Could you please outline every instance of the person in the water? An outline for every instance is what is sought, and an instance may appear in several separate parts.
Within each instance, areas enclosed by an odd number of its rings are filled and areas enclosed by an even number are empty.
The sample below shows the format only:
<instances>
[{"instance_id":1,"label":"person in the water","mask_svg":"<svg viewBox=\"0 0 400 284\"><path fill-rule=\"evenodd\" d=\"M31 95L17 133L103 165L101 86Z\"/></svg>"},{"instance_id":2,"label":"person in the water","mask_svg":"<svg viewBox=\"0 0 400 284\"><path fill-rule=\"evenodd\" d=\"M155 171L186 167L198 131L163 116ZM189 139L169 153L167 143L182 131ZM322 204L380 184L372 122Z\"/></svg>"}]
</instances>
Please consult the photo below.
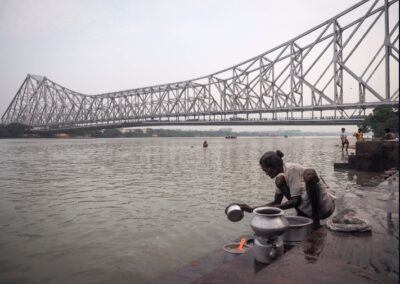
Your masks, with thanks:
<instances>
[{"instance_id":1,"label":"person in the water","mask_svg":"<svg viewBox=\"0 0 400 284\"><path fill-rule=\"evenodd\" d=\"M313 220L312 227L314 229L320 227L320 219L328 218L334 211L335 207L334 196L328 192L328 187L326 184L314 169L306 168L301 165L294 163L284 163L282 159L284 155L281 151L277 150L276 152L272 151L267 152L261 157L259 162L262 169L270 178L275 178L275 183L276 187L274 201L261 206L269 206L277 207L281 209L286 209L295 208L297 215L311 218ZM252 207L246 204L239 204L243 211L252 212L255 208L260 206ZM286 197L287 201L282 203L283 197Z\"/></svg>"},{"instance_id":2,"label":"person in the water","mask_svg":"<svg viewBox=\"0 0 400 284\"><path fill-rule=\"evenodd\" d=\"M203 147L206 148L208 147L208 145L207 141L204 141L203 143Z\"/></svg>"}]
</instances>

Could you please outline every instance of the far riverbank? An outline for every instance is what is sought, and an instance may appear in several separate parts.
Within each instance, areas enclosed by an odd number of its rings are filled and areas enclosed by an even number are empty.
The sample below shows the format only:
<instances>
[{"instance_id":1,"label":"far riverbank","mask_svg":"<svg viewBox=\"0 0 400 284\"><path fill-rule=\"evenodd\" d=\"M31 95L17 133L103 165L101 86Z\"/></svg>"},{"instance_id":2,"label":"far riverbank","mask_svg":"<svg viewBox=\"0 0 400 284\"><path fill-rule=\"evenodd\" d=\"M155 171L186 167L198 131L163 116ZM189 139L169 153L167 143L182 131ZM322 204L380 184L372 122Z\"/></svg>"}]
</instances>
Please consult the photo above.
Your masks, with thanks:
<instances>
[{"instance_id":1,"label":"far riverbank","mask_svg":"<svg viewBox=\"0 0 400 284\"><path fill-rule=\"evenodd\" d=\"M123 129L84 130L76 130L63 133L48 133L36 134L6 133L0 134L0 138L110 138L125 137L129 138L160 137L240 137L308 137L313 136L320 137L339 136L339 132L326 132L312 131L290 130L281 130L255 131L234 131L230 128L224 128L217 130L208 130L204 131L200 130L189 130L167 129L137 128L127 128Z\"/></svg>"}]
</instances>

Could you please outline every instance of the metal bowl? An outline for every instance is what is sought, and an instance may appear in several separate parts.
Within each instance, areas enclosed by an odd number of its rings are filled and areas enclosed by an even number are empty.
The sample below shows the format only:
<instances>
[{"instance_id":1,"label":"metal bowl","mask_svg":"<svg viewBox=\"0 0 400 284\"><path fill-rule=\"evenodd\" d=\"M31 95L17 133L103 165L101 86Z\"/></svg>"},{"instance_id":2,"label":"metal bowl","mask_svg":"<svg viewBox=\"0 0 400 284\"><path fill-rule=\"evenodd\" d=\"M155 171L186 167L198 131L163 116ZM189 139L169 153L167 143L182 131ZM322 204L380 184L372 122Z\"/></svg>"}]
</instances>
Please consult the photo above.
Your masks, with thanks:
<instances>
[{"instance_id":1,"label":"metal bowl","mask_svg":"<svg viewBox=\"0 0 400 284\"><path fill-rule=\"evenodd\" d=\"M284 233L282 237L285 244L292 245L294 245L305 240L311 231L311 227L312 221L310 218L298 216L287 216L286 218L289 223L289 227Z\"/></svg>"}]
</instances>

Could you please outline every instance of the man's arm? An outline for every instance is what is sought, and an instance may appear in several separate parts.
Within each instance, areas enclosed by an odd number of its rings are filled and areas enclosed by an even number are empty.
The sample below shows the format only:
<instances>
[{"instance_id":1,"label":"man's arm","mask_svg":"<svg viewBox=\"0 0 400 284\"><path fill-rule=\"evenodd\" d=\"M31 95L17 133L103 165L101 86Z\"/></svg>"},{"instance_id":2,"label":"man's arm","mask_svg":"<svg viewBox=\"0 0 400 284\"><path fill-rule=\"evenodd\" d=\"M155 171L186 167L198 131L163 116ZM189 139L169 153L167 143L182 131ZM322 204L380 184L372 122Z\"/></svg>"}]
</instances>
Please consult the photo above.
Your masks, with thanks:
<instances>
[{"instance_id":1,"label":"man's arm","mask_svg":"<svg viewBox=\"0 0 400 284\"><path fill-rule=\"evenodd\" d=\"M254 209L258 207L271 206L278 207L279 204L281 204L283 198L283 194L277 193L275 193L275 196L273 201L264 205L252 207L248 206L250 205L244 204L238 204L241 208L242 210L250 213L253 212Z\"/></svg>"},{"instance_id":2,"label":"man's arm","mask_svg":"<svg viewBox=\"0 0 400 284\"><path fill-rule=\"evenodd\" d=\"M275 193L274 200L271 202L264 205L262 206L276 206L281 204L283 198L283 194L279 193ZM260 205L259 207L261 207Z\"/></svg>"},{"instance_id":3,"label":"man's arm","mask_svg":"<svg viewBox=\"0 0 400 284\"><path fill-rule=\"evenodd\" d=\"M292 197L286 202L277 206L275 206L283 210L293 208L299 206L299 205L301 201L301 197L299 196L296 196Z\"/></svg>"}]
</instances>

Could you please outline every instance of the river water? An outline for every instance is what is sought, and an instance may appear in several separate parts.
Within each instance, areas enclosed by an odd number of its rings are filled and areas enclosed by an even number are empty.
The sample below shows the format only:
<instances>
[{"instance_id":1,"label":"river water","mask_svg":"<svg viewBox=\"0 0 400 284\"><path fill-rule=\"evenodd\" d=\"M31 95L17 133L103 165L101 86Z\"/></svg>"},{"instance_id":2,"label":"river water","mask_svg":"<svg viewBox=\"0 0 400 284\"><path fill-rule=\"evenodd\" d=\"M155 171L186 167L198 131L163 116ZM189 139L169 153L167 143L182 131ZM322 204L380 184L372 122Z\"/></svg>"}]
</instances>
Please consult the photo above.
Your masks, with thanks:
<instances>
[{"instance_id":1,"label":"river water","mask_svg":"<svg viewBox=\"0 0 400 284\"><path fill-rule=\"evenodd\" d=\"M180 268L201 257L209 254L235 239L250 232L249 224L251 217L248 213L240 223L229 222L224 213L225 206L233 202L245 202L251 205L261 205L271 200L274 194L273 181L261 171L257 161L265 151L280 149L285 155L285 160L316 168L332 188L337 191L350 187L362 188L361 179L346 171L333 171L333 163L341 158L340 138L291 138L242 138L236 139L212 138L132 138L96 139L34 139L0 140L0 283L148 283ZM202 142L208 140L209 148L202 148Z\"/></svg>"}]
</instances>

